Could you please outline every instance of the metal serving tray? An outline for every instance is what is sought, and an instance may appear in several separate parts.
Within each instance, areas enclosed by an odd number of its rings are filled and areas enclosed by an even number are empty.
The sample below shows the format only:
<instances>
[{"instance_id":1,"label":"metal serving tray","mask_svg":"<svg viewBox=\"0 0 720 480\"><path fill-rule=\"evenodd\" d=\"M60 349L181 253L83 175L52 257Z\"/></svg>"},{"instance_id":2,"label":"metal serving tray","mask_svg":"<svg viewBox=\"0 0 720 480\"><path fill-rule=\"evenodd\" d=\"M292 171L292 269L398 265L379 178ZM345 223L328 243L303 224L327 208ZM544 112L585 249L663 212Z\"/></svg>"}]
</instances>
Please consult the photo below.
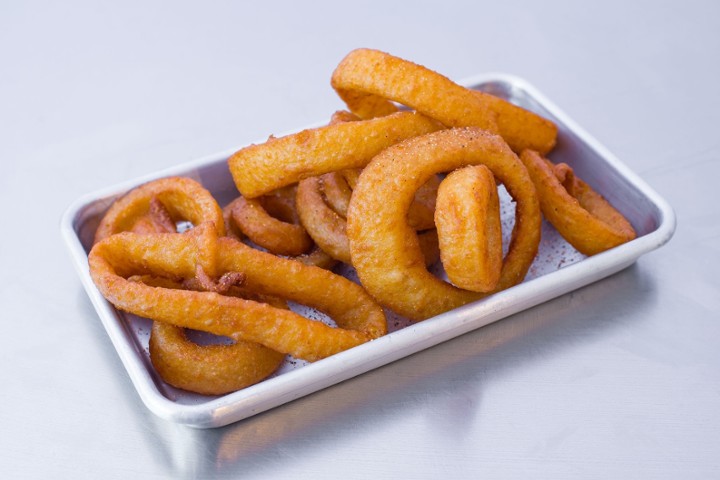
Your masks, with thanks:
<instances>
[{"instance_id":1,"label":"metal serving tray","mask_svg":"<svg viewBox=\"0 0 720 480\"><path fill-rule=\"evenodd\" d=\"M95 230L103 213L117 196L146 181L170 175L189 176L201 182L223 206L238 195L225 162L236 148L84 196L72 204L63 216L61 229L80 278L140 396L148 408L160 417L178 423L201 428L219 427L251 416L317 391L486 325L608 276L632 264L638 257L665 244L675 231L675 217L671 207L646 184L528 83L516 77L500 74L488 74L468 79L463 84L504 98L555 121L559 128L558 146L550 155L553 161L570 163L579 176L599 191L629 219L638 233L638 239L588 259L576 252L549 225L544 225L540 251L525 281L519 285L479 301L415 324L389 315L390 333L383 337L311 364L289 359L275 375L258 384L234 393L218 397L201 396L182 391L165 384L152 368L147 351L150 321L119 312L101 296L90 278L87 257ZM512 207L503 209L503 225L505 233L512 222ZM351 269L339 272L352 277Z\"/></svg>"}]
</instances>

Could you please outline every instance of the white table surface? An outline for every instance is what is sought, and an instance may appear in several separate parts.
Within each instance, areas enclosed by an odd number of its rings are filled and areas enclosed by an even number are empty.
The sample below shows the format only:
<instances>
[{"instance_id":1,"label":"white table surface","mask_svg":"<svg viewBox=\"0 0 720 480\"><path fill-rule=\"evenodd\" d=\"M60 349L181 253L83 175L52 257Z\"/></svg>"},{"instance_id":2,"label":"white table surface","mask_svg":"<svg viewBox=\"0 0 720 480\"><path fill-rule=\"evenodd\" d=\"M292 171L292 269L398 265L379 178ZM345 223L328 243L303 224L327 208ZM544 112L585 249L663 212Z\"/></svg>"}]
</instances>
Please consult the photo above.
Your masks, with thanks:
<instances>
[{"instance_id":1,"label":"white table surface","mask_svg":"<svg viewBox=\"0 0 720 480\"><path fill-rule=\"evenodd\" d=\"M720 476L720 209L717 199L720 173L720 3L710 1L496 2L357 2L267 2L266 6L242 6L239 2L67 2L8 1L0 3L0 202L3 214L0 256L0 302L3 333L0 337L0 475L4 478L345 478L710 478ZM347 52L361 46L378 48L429 66L458 81L483 72L508 72L527 79L652 186L676 211L679 227L670 243L618 274L550 302L336 386L224 428L199 431L158 419L143 406L77 278L58 228L62 212L80 195L212 153L321 121L342 105L328 84L332 69Z\"/></svg>"}]
</instances>

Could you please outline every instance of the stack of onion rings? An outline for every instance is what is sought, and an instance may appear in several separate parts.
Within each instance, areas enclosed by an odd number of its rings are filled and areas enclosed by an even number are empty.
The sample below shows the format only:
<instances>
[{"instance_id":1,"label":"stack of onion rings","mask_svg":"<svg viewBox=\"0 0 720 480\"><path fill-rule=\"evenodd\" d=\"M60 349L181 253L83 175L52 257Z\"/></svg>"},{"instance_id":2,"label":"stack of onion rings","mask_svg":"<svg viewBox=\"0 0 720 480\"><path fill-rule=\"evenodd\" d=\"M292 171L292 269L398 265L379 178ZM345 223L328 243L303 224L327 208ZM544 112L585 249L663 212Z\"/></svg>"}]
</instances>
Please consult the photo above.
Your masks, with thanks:
<instances>
[{"instance_id":1,"label":"stack of onion rings","mask_svg":"<svg viewBox=\"0 0 720 480\"><path fill-rule=\"evenodd\" d=\"M240 149L228 159L228 168L240 195L223 209L199 183L183 178L161 179L138 187L116 201L101 222L89 258L91 275L100 292L119 309L154 320L149 349L154 367L169 384L204 394L221 394L256 383L273 372L287 355L313 362L384 335L387 329L383 307L417 322L522 283L538 251L543 216L579 251L589 256L633 239L636 234L627 220L565 164L555 165L544 157L556 144L557 128L551 121L492 95L463 88L433 70L376 50L357 49L345 57L332 74L331 85L350 110L335 112L329 124ZM514 227L504 257L497 185L502 184L515 203ZM232 339L232 345L198 345L185 336L185 328ZM319 310L335 321L337 327L303 317L288 308L288 301ZM355 268L360 285L329 271L338 260ZM435 276L427 268L440 257L449 283ZM176 232L183 221L191 226L185 233Z\"/></svg>"},{"instance_id":2,"label":"stack of onion rings","mask_svg":"<svg viewBox=\"0 0 720 480\"><path fill-rule=\"evenodd\" d=\"M318 177L311 177L300 181L297 191L297 207L301 222L320 249L338 261L352 265L349 242L347 234L347 209L352 193L347 182L347 197L343 199L336 198L334 203L328 200L326 180L329 174ZM435 177L431 177L418 191L408 213L408 223L419 232L423 254L426 264L430 265L436 261L439 255L439 248L433 218L435 207L435 199L440 181Z\"/></svg>"},{"instance_id":3,"label":"stack of onion rings","mask_svg":"<svg viewBox=\"0 0 720 480\"><path fill-rule=\"evenodd\" d=\"M150 359L159 375L168 383L179 388L204 394L217 395L240 389L260 381L275 371L283 360L284 355L255 343L238 341L232 344L199 345L189 340L183 329L169 323L153 322L149 343ZM183 221L212 224L216 226L218 235L224 234L222 212L210 193L198 183L188 178L170 177L149 182L134 189L114 202L99 224L95 237L95 243L100 242L123 230L145 235L177 232L176 224ZM171 279L149 276L136 276L129 280L157 287L182 289L183 285ZM198 268L202 280L198 283L208 288L207 275L215 267L206 260L204 268Z\"/></svg>"},{"instance_id":4,"label":"stack of onion rings","mask_svg":"<svg viewBox=\"0 0 720 480\"><path fill-rule=\"evenodd\" d=\"M360 286L326 270L256 250L228 237L218 237L212 224L203 224L184 234L139 235L128 232L116 234L96 244L90 252L89 259L93 280L105 297L119 309L144 317L239 340L255 342L277 351L310 361L317 360L378 337L386 332L385 316L382 310ZM211 254L216 264L216 276L232 271L245 274L244 287L258 294L274 296L306 305L328 314L340 328L333 328L319 321L310 320L288 310L275 308L268 304L220 294L215 292L180 290L154 287L127 280L133 275L148 275L173 278L191 278L195 276L199 260Z\"/></svg>"},{"instance_id":5,"label":"stack of onion rings","mask_svg":"<svg viewBox=\"0 0 720 480\"><path fill-rule=\"evenodd\" d=\"M384 313L360 286L328 271L264 253L226 237L222 211L208 191L191 179L173 177L150 182L134 189L114 203L103 218L96 232L96 242L89 255L90 272L99 289L117 308L154 320L150 341L151 362L163 379L174 386L204 394L222 394L256 383L275 371L287 354L312 361L369 340L386 332ZM290 311L280 297L314 307L331 315L342 328L330 328L321 322L306 319ZM184 327L234 339L234 344L199 345L187 339ZM335 298L346 303L337 305L322 295L307 294L317 285L336 290ZM175 224L183 221L200 222L183 234L176 232ZM278 285L277 278L283 278L285 283Z\"/></svg>"}]
</instances>

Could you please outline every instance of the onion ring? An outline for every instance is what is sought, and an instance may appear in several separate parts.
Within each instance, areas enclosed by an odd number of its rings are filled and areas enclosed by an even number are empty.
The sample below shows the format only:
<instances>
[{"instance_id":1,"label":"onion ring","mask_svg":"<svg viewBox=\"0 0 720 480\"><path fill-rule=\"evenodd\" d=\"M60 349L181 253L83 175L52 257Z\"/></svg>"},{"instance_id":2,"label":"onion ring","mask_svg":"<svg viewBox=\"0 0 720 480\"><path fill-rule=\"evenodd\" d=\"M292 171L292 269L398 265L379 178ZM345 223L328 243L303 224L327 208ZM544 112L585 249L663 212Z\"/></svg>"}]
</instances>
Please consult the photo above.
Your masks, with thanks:
<instances>
[{"instance_id":1,"label":"onion ring","mask_svg":"<svg viewBox=\"0 0 720 480\"><path fill-rule=\"evenodd\" d=\"M287 256L290 258L306 265L310 265L328 270L332 269L338 262L314 243L310 251L294 256ZM228 204L223 209L223 217L225 225L226 235L238 241L242 241L245 236L238 226L235 218L233 212L238 203L242 201L244 197L240 196ZM286 207L293 209L293 217L297 217L297 212L295 209L295 195L296 187L289 190L293 192L292 202L287 196L287 191L280 195L275 195L272 197L283 203L287 203ZM283 255L277 251L273 251L271 243L257 244L275 255ZM264 236L269 235L260 231L258 234ZM275 193L280 192L276 189ZM271 214L267 213L268 217Z\"/></svg>"},{"instance_id":2,"label":"onion ring","mask_svg":"<svg viewBox=\"0 0 720 480\"><path fill-rule=\"evenodd\" d=\"M497 186L492 172L483 165L474 165L453 171L442 182L438 191L435 219L439 239L441 262L450 281L459 288L479 292L492 292L499 282L503 256L502 245L502 234Z\"/></svg>"},{"instance_id":3,"label":"onion ring","mask_svg":"<svg viewBox=\"0 0 720 480\"><path fill-rule=\"evenodd\" d=\"M496 292L522 282L538 250L540 237L541 215L535 189L524 166L501 138L478 128L469 127L440 131L404 141L383 151L364 169L351 200L348 215L348 231L352 260L362 284L379 303L412 320L425 319L481 298L486 294L459 289L435 277L426 270L415 232L409 227L405 218L415 191L433 175L469 165L485 164L505 187L516 202L516 219L509 248L504 260Z\"/></svg>"},{"instance_id":4,"label":"onion ring","mask_svg":"<svg viewBox=\"0 0 720 480\"><path fill-rule=\"evenodd\" d=\"M526 148L531 148L547 154L554 146L557 136L557 127L550 121L497 97L460 86L444 76L427 68L380 51L368 49L357 49L349 53L339 64L333 73L331 81L332 86L351 111L363 119L392 114L398 109L392 102L398 102L439 121L447 127L476 126L501 135L515 152L519 152Z\"/></svg>"},{"instance_id":5,"label":"onion ring","mask_svg":"<svg viewBox=\"0 0 720 480\"><path fill-rule=\"evenodd\" d=\"M263 248L278 255L291 256L297 256L308 252L313 246L313 241L299 222L293 205L289 205L280 198L272 195L266 195L253 199L247 199L241 196L232 202L230 209L230 215L238 229L254 243ZM271 211L277 215L272 215Z\"/></svg>"},{"instance_id":6,"label":"onion ring","mask_svg":"<svg viewBox=\"0 0 720 480\"><path fill-rule=\"evenodd\" d=\"M298 185L297 196L297 210L302 224L310 236L321 249L337 260L347 264L351 263L350 253L346 230L346 221L325 202L322 194L320 177L312 177L301 180Z\"/></svg>"},{"instance_id":7,"label":"onion ring","mask_svg":"<svg viewBox=\"0 0 720 480\"><path fill-rule=\"evenodd\" d=\"M153 321L149 344L149 350L153 366L166 383L182 389L205 395L221 395L242 389L266 378L276 370L284 358L283 354L251 342L238 342L231 345L216 344L208 345L200 345L188 339L184 329L164 322Z\"/></svg>"},{"instance_id":8,"label":"onion ring","mask_svg":"<svg viewBox=\"0 0 720 480\"><path fill-rule=\"evenodd\" d=\"M163 380L174 387L206 395L219 395L234 391L261 381L277 369L285 355L255 343L239 341L229 345L198 345L187 339L184 328L160 322L153 322L149 343L150 362ZM198 183L186 178L170 177L151 181L132 190L113 204L103 218L95 234L97 243L125 228L136 234L147 235L151 234L177 232L176 222L185 220L218 222L218 206L210 193ZM215 285L202 268L198 268L197 285L208 290L225 289L238 280L238 274L224 276L233 280L226 284L223 278ZM156 277L149 280L145 278L139 280L154 286L165 286L171 288L184 288L173 280ZM205 258L205 268L215 270L213 263ZM217 234L224 233L223 223L219 223ZM173 209L174 217L169 211Z\"/></svg>"},{"instance_id":9,"label":"onion ring","mask_svg":"<svg viewBox=\"0 0 720 480\"><path fill-rule=\"evenodd\" d=\"M241 341L228 345L198 345L187 339L184 329L170 324L154 321L149 340L149 348L151 363L163 380L176 387L202 394L217 395L237 390L260 381L277 369L285 355L257 344ZM103 218L96 232L95 239L99 242L125 228L136 234L144 235L177 232L176 222L184 220L218 222L218 213L223 214L210 193L195 181L180 177L168 177L149 182L134 189L114 203ZM207 275L207 271L213 272L217 269L213 258L206 256L200 260L203 264L196 269L195 285L191 287L213 291L224 291L239 280L240 273L227 274L216 283ZM182 285L171 279L155 277L139 279L155 287L182 289ZM224 234L224 222L219 222L216 234ZM170 212L171 207L175 218Z\"/></svg>"},{"instance_id":10,"label":"onion ring","mask_svg":"<svg viewBox=\"0 0 720 480\"><path fill-rule=\"evenodd\" d=\"M632 226L624 216L586 183L576 176L571 168L565 164L554 164L535 151L527 150L520 155L536 187L543 215L572 246L582 254L590 256L604 251L634 239L636 234Z\"/></svg>"},{"instance_id":11,"label":"onion ring","mask_svg":"<svg viewBox=\"0 0 720 480\"><path fill-rule=\"evenodd\" d=\"M277 138L272 138L263 144L251 145L236 152L228 160L229 169L240 193L247 198L253 198L306 178L344 169L363 167L378 153L388 146L408 138L440 129L436 122L420 114L409 112L399 112L385 117L357 121L341 122Z\"/></svg>"},{"instance_id":12,"label":"onion ring","mask_svg":"<svg viewBox=\"0 0 720 480\"><path fill-rule=\"evenodd\" d=\"M95 238L96 242L118 232L127 231L133 229L133 224L150 212L152 198L161 203L167 211L173 221L186 220L196 225L206 221L212 221L216 226L219 235L224 235L225 231L222 211L210 193L196 181L185 177L166 177L146 183L135 188L115 201L110 207L102 219L96 231Z\"/></svg>"},{"instance_id":13,"label":"onion ring","mask_svg":"<svg viewBox=\"0 0 720 480\"><path fill-rule=\"evenodd\" d=\"M418 189L408 212L408 221L411 226L418 231L431 229L435 227L434 217L438 188L440 184L440 177L434 176ZM343 218L347 218L347 211L353 188L346 179L344 172L355 172L355 170L348 170L340 172L333 172L320 176L320 189L325 201L332 210ZM350 173L351 179L356 173Z\"/></svg>"},{"instance_id":14,"label":"onion ring","mask_svg":"<svg viewBox=\"0 0 720 480\"><path fill-rule=\"evenodd\" d=\"M119 309L144 317L239 340L256 342L274 350L310 361L318 360L386 334L387 328L384 312L360 286L331 272L257 250L228 237L218 237L212 224L202 224L183 234L138 235L128 232L116 234L94 245L89 255L90 273L100 292ZM127 280L132 275L155 275L173 278L193 278L199 265L213 262L215 266L215 277L227 272L244 272L246 288L259 294L276 296L314 308L327 314L334 319L339 328L334 328L291 312L262 303L223 295L213 292L200 292L152 287Z\"/></svg>"},{"instance_id":15,"label":"onion ring","mask_svg":"<svg viewBox=\"0 0 720 480\"><path fill-rule=\"evenodd\" d=\"M149 342L150 357L154 368L165 382L178 388L206 395L221 395L242 389L263 380L275 371L283 360L284 355L255 343L242 341L231 344L198 344L188 338L185 329L168 323L153 321ZM161 277L138 276L129 278L153 287L180 289L189 287L203 291L203 287L193 282L179 282ZM258 298L240 287L228 285L218 290L243 298L250 298L267 302L279 308L287 308L287 304L277 299L269 297ZM204 291L216 290L211 288Z\"/></svg>"}]
</instances>

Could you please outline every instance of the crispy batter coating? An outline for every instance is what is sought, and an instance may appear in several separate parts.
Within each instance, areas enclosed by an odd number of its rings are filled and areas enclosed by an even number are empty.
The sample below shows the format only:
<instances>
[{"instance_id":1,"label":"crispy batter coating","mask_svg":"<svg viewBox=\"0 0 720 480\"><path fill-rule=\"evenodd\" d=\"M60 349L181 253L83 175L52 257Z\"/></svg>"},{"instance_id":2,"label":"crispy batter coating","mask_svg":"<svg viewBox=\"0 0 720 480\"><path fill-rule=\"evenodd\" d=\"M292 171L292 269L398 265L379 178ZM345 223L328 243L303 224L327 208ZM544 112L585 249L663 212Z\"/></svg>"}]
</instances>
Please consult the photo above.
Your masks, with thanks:
<instances>
[{"instance_id":1,"label":"crispy batter coating","mask_svg":"<svg viewBox=\"0 0 720 480\"><path fill-rule=\"evenodd\" d=\"M277 138L271 138L267 142L246 147L233 154L228 161L230 171L240 193L247 198L253 198L306 178L344 169L363 167L378 153L388 146L408 138L440 129L440 125L423 115L410 112L398 112L388 116L366 120L337 123Z\"/></svg>"},{"instance_id":2,"label":"crispy batter coating","mask_svg":"<svg viewBox=\"0 0 720 480\"><path fill-rule=\"evenodd\" d=\"M545 217L572 246L585 255L593 255L630 241L636 237L634 229L624 216L611 205L607 200L574 174L572 168L565 164L555 165L535 151L527 150L520 155L537 189L542 211Z\"/></svg>"},{"instance_id":3,"label":"crispy batter coating","mask_svg":"<svg viewBox=\"0 0 720 480\"><path fill-rule=\"evenodd\" d=\"M220 235L224 235L224 226L222 211L213 197L204 187L194 180L184 177L167 177L143 184L133 189L113 203L104 216L96 231L95 238L96 242L118 232L131 230L135 222L149 214L152 202L160 202L170 216L172 223L185 220L197 225L205 221L212 221L217 227ZM154 208L158 208L156 203Z\"/></svg>"},{"instance_id":4,"label":"crispy batter coating","mask_svg":"<svg viewBox=\"0 0 720 480\"><path fill-rule=\"evenodd\" d=\"M453 171L442 181L438 193L435 215L440 247L441 259L447 276L454 285L464 289L479 292L489 292L494 290L499 282L503 259L502 246L502 234L498 193L495 179L491 171L483 165L473 165Z\"/></svg>"},{"instance_id":5,"label":"crispy batter coating","mask_svg":"<svg viewBox=\"0 0 720 480\"><path fill-rule=\"evenodd\" d=\"M284 358L283 354L251 342L239 342L229 345L222 344L200 345L187 338L185 329L167 323L155 321L152 326L149 348L153 366L164 381L173 386L204 395L220 395L236 391L256 383L272 374L278 367Z\"/></svg>"},{"instance_id":6,"label":"crispy batter coating","mask_svg":"<svg viewBox=\"0 0 720 480\"><path fill-rule=\"evenodd\" d=\"M499 283L494 291L505 289L523 280L537 252L540 238L541 214L535 189L524 166L501 137L473 127L445 130L410 139L387 149L380 154L364 169L352 197L348 214L348 232L353 263L363 285L381 304L410 319L419 320L431 317L483 297L486 294L459 289L435 277L426 270L415 231L407 224L406 214L415 192L430 176L469 165L485 164L506 188L516 203L516 218L509 250L504 259Z\"/></svg>"},{"instance_id":7,"label":"crispy batter coating","mask_svg":"<svg viewBox=\"0 0 720 480\"><path fill-rule=\"evenodd\" d=\"M183 234L139 235L128 232L113 235L96 244L89 254L90 272L95 283L104 296L119 309L144 317L231 338L259 343L271 349L310 361L314 361L358 345L385 334L387 330L384 312L360 286L332 272L254 249L228 237L217 238L212 224L203 224ZM154 287L127 280L132 275L151 275L175 278L191 278L196 274L197 264L205 262L209 250L213 250L216 277L228 272L243 272L246 276L244 287L258 294L276 296L314 308L327 314L334 319L339 328L333 328L319 321L308 319L290 311L276 308L268 304L209 292L200 292Z\"/></svg>"},{"instance_id":8,"label":"crispy batter coating","mask_svg":"<svg viewBox=\"0 0 720 480\"><path fill-rule=\"evenodd\" d=\"M281 197L269 194L253 199L247 199L241 196L232 202L230 214L237 228L254 243L277 255L296 256L308 253L313 246L313 241L299 222L295 211L294 200L291 205Z\"/></svg>"},{"instance_id":9,"label":"crispy batter coating","mask_svg":"<svg viewBox=\"0 0 720 480\"><path fill-rule=\"evenodd\" d=\"M281 353L255 343L240 341L227 345L197 345L186 337L184 329L171 324L154 321L149 342L150 359L158 374L168 383L176 387L203 394L216 395L227 393L261 381L278 368L284 357ZM115 202L104 216L96 232L95 240L99 242L125 229L139 235L148 235L177 232L177 221L207 222L214 227L215 236L225 232L222 214L210 192L193 180L182 177L169 177L152 181L135 188ZM242 272L227 272L216 278L212 278L217 269L214 255L200 255L195 272L195 276L180 282L175 278L142 275L132 277L129 281L142 283L150 287L160 287L179 290L187 289L225 293L243 282L245 277Z\"/></svg>"},{"instance_id":10,"label":"crispy batter coating","mask_svg":"<svg viewBox=\"0 0 720 480\"><path fill-rule=\"evenodd\" d=\"M557 136L557 128L551 121L497 97L481 92L471 90L456 84L446 77L425 67L380 51L368 49L356 49L349 53L339 64L332 75L331 84L352 112L362 118L369 118L390 114L398 110L393 102L397 102L437 120L447 127L458 127L475 126L501 135L515 152L519 152L526 148L531 148L547 154L554 146Z\"/></svg>"}]
</instances>

